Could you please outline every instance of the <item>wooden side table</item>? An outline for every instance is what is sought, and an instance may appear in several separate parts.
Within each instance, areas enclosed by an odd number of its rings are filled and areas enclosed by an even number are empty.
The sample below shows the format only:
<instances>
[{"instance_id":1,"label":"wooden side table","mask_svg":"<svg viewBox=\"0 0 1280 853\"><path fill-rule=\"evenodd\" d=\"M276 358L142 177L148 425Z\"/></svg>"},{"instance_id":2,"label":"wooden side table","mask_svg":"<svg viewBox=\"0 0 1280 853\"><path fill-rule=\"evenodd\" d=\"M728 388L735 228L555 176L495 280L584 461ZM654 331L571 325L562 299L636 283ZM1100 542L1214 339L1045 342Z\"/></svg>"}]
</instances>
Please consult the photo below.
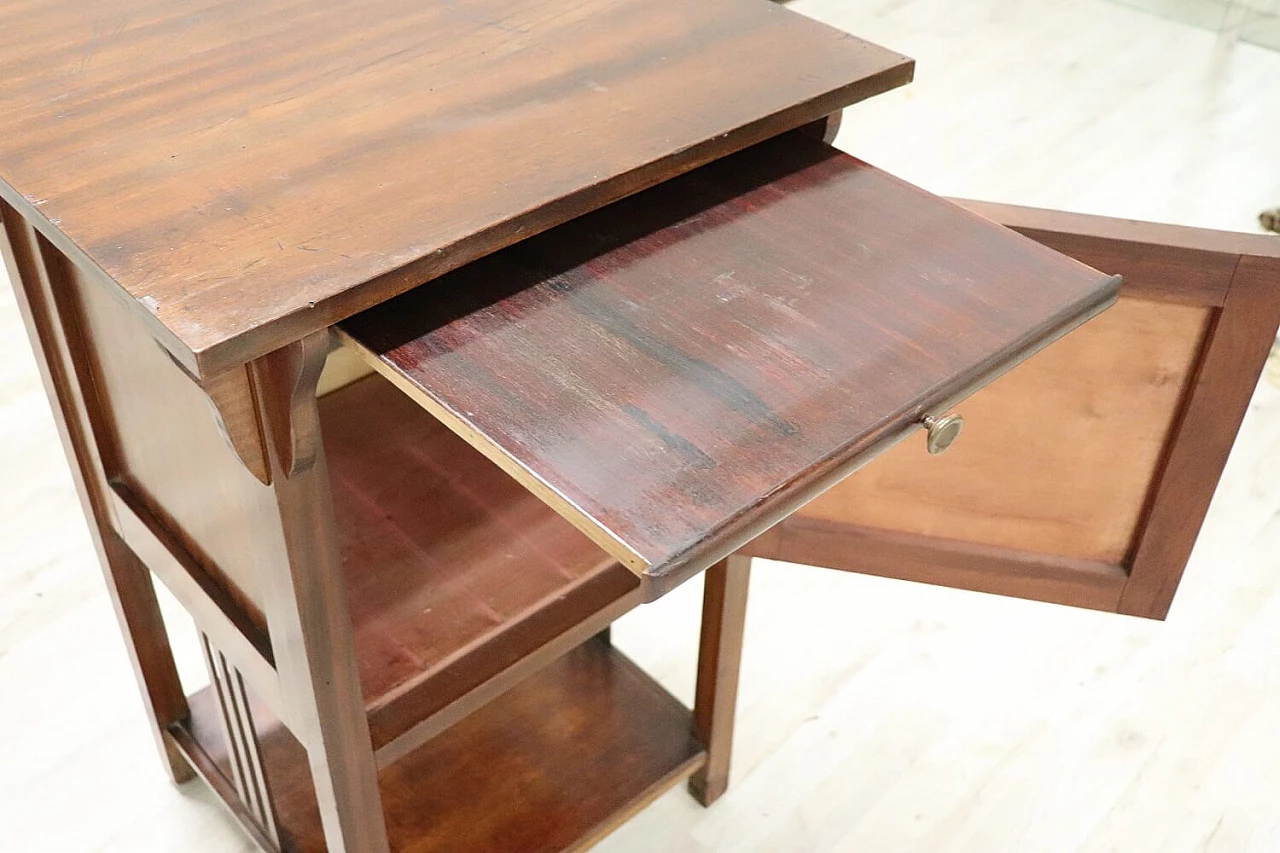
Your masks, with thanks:
<instances>
[{"instance_id":1,"label":"wooden side table","mask_svg":"<svg viewBox=\"0 0 1280 853\"><path fill-rule=\"evenodd\" d=\"M1163 615L1280 316L1277 253L1241 237L979 207L1032 237L930 195L827 146L829 115L906 81L911 61L759 0L368 4L54 2L4 11L4 54L27 71L0 81L0 242L55 411L160 750L179 783L197 774L264 851L582 850L669 786L688 778L695 796L709 804L726 789L750 555L782 557L1153 616ZM1026 375L1081 335L1103 335L1098 362L1084 365L1085 386L1048 372L1082 410L1047 418L1044 400L1026 390L980 411L928 516L888 503L847 475L923 428L939 451L953 440L959 422L945 415L1038 350L1049 348L984 394ZM1064 518L1090 504L1069 494L1067 470L1083 482L1119 482L1114 498L1138 539L1113 561L1061 551L1050 525L1028 525L1017 544L990 540L1002 529L999 503L957 536L936 517L959 514L974 496L1036 489L1038 475L1064 494ZM686 710L607 642L615 617L706 572L697 702ZM192 615L202 635L212 686L187 696L178 678L152 585L157 576ZM1033 449L1029 467L992 462L975 471L964 449L1014 446L1008 435L1029 423L1058 438ZM1088 382L1143 402L1138 432L1109 432ZM1071 446L1130 451L1156 459L1099 473L1070 471ZM338 379L324 371L337 346L373 371ZM926 447L916 441L867 471L919 464ZM1117 300L1121 307L1054 343ZM1124 540L1124 526L1107 526L1102 541Z\"/></svg>"}]
</instances>

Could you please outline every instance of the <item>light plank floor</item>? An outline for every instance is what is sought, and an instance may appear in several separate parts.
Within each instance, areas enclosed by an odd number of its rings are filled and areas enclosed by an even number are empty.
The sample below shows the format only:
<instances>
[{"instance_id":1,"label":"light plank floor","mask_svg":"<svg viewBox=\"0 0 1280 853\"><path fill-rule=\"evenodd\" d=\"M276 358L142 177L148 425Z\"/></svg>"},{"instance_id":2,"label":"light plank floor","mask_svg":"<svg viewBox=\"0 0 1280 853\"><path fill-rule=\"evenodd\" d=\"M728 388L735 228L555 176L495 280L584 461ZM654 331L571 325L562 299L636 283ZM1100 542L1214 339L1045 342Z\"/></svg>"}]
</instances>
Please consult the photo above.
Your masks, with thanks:
<instances>
[{"instance_id":1,"label":"light plank floor","mask_svg":"<svg viewBox=\"0 0 1280 853\"><path fill-rule=\"evenodd\" d=\"M733 788L713 810L703 810L674 790L599 846L599 851L833 851L991 853L1006 851L1280 852L1280 388L1261 386L1170 620L1161 624L780 564L758 563L752 593ZM1095 0L799 0L792 7L918 58L917 84L849 111L839 145L934 192L1213 227L1255 230L1255 213L1280 201L1280 55L1244 45L1220 55L1211 34ZM161 774L10 291L0 290L0 543L0 851L205 851L227 853L251 849L198 786L174 790ZM691 699L699 590L692 585L620 622L615 640L686 701ZM178 633L184 676L203 678L190 630Z\"/></svg>"}]
</instances>

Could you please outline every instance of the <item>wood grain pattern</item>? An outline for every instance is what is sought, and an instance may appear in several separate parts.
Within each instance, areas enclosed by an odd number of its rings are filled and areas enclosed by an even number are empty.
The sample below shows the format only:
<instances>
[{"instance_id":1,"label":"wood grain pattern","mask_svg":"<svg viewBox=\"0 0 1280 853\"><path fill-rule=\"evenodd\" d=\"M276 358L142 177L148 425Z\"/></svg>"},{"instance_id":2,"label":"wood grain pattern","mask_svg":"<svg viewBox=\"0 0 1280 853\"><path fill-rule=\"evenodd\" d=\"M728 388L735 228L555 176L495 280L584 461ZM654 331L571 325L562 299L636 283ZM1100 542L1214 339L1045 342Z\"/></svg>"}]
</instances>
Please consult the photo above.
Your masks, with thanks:
<instances>
[{"instance_id":1,"label":"wood grain pattern","mask_svg":"<svg viewBox=\"0 0 1280 853\"><path fill-rule=\"evenodd\" d=\"M370 375L320 400L320 408L360 674L375 749L385 746L459 698L512 667L600 611L625 598L623 612L638 603L636 578L522 487L380 377ZM431 729L419 729L415 746Z\"/></svg>"},{"instance_id":2,"label":"wood grain pattern","mask_svg":"<svg viewBox=\"0 0 1280 853\"><path fill-rule=\"evenodd\" d=\"M493 853L499 851L546 853L585 849L608 829L699 768L704 752L690 730L689 712L620 653L600 641L590 641L379 775L392 848L398 853ZM268 774L276 786L276 805L286 852L321 853L325 850L302 750L286 730L260 715L258 723ZM205 753L224 775L230 769L208 692L192 697L192 722L185 728L187 748Z\"/></svg>"},{"instance_id":3,"label":"wood grain pattern","mask_svg":"<svg viewBox=\"0 0 1280 853\"><path fill-rule=\"evenodd\" d=\"M1129 297L1127 282L1121 299L1110 310L1038 354L965 401L960 408L967 421L963 436L945 455L930 458L915 441L897 446L799 511L796 516L974 544L1121 565L1131 550L1150 488L1195 371L1212 309Z\"/></svg>"},{"instance_id":4,"label":"wood grain pattern","mask_svg":"<svg viewBox=\"0 0 1280 853\"><path fill-rule=\"evenodd\" d=\"M763 0L459 0L447 3L376 0L354 3L121 0L109 4L56 0L5 4L0 22L0 192L85 268L95 268L191 372L206 377L284 345L479 256L675 174L909 81L911 61Z\"/></svg>"},{"instance_id":5,"label":"wood grain pattern","mask_svg":"<svg viewBox=\"0 0 1280 853\"><path fill-rule=\"evenodd\" d=\"M220 584L262 632L266 631L260 575L261 558L274 543L276 518L271 493L222 436L207 395L149 336L143 324L78 267L71 268L67 287L84 317L84 333L89 350L84 361L111 417L102 439L113 447L108 477L122 481ZM241 409L256 411L251 400L241 402ZM238 384L241 392L249 391L248 382Z\"/></svg>"},{"instance_id":6,"label":"wood grain pattern","mask_svg":"<svg viewBox=\"0 0 1280 853\"><path fill-rule=\"evenodd\" d=\"M0 249L67 459L73 482L84 513L150 725L150 729L165 769L176 784L193 777L193 770L167 733L169 726L186 717L188 710L151 575L113 528L105 457L111 445L102 441L103 404L84 364L85 339L67 285L68 266L66 259L9 205L0 199Z\"/></svg>"},{"instance_id":7,"label":"wood grain pattern","mask_svg":"<svg viewBox=\"0 0 1280 853\"><path fill-rule=\"evenodd\" d=\"M796 132L750 149L490 257L345 323L342 328L387 376L644 579L649 595L658 595L729 553L916 428L922 414L943 409L1111 303L1116 282Z\"/></svg>"}]
</instances>

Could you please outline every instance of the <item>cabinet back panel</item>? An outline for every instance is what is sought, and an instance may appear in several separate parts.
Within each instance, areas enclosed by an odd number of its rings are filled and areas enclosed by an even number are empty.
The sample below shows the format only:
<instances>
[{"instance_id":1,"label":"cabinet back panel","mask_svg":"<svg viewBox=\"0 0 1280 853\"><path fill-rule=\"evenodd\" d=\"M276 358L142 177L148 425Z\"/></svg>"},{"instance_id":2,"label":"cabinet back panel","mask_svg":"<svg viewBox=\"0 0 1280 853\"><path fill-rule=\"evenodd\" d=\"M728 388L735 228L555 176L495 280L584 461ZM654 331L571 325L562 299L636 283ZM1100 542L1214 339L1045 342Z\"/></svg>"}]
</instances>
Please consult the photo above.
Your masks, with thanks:
<instances>
[{"instance_id":1,"label":"cabinet back panel","mask_svg":"<svg viewBox=\"0 0 1280 853\"><path fill-rule=\"evenodd\" d=\"M945 455L930 457L916 441L904 442L803 508L797 516L1120 565L1130 549L1157 465L1191 377L1213 309L1123 296L1116 305L967 400L959 409L966 419L964 434Z\"/></svg>"}]
</instances>

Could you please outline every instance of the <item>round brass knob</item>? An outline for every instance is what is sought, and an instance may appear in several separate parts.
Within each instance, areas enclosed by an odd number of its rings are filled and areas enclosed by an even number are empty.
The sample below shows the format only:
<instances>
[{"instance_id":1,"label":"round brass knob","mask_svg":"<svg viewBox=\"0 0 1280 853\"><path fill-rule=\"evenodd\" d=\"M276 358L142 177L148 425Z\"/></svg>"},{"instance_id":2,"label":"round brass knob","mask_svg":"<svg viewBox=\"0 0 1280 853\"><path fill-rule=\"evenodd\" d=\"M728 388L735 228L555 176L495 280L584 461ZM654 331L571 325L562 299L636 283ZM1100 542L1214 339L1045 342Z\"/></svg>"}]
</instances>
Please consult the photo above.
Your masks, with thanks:
<instances>
[{"instance_id":1,"label":"round brass knob","mask_svg":"<svg viewBox=\"0 0 1280 853\"><path fill-rule=\"evenodd\" d=\"M926 440L928 452L932 454L940 454L946 451L955 441L959 437L964 425L964 418L958 414L951 414L941 417L925 416L922 421L927 431Z\"/></svg>"}]
</instances>

